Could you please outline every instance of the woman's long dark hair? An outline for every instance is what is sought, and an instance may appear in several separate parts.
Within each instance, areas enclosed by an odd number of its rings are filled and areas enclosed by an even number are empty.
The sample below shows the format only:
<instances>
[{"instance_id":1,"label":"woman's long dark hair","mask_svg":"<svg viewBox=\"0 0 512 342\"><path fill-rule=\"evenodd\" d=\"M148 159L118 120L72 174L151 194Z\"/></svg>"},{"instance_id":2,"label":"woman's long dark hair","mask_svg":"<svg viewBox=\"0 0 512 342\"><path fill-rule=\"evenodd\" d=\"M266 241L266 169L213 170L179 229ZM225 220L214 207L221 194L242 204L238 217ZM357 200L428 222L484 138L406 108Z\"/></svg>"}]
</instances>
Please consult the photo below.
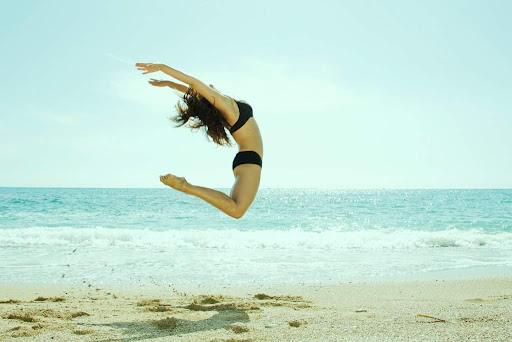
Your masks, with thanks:
<instances>
[{"instance_id":1,"label":"woman's long dark hair","mask_svg":"<svg viewBox=\"0 0 512 342\"><path fill-rule=\"evenodd\" d=\"M189 87L188 91L184 94L182 99L186 107L183 107L181 101L177 103L176 108L179 114L169 119L180 124L174 127L180 127L189 122L189 128L198 130L204 126L207 140L209 136L217 145L223 145L232 146L231 141L226 132L225 128L229 125L219 111L208 100L198 93L191 87Z\"/></svg>"}]
</instances>

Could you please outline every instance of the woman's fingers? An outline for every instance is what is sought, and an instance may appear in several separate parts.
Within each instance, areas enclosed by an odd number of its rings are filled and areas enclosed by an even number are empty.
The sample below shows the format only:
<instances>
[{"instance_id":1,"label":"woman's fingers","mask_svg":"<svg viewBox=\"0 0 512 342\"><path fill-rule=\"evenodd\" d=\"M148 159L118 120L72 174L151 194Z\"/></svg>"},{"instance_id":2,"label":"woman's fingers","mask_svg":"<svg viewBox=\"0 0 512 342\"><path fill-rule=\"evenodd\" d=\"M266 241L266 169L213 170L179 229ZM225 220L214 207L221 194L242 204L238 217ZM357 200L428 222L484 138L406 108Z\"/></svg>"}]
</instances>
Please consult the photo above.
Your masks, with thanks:
<instances>
[{"instance_id":1,"label":"woman's fingers","mask_svg":"<svg viewBox=\"0 0 512 342\"><path fill-rule=\"evenodd\" d=\"M152 64L154 63L136 63L137 69L142 71L143 70L144 70L143 74L145 74L157 71L157 67Z\"/></svg>"},{"instance_id":2,"label":"woman's fingers","mask_svg":"<svg viewBox=\"0 0 512 342\"><path fill-rule=\"evenodd\" d=\"M136 66L140 68L146 68L155 66L157 64L151 63L136 63Z\"/></svg>"},{"instance_id":3,"label":"woman's fingers","mask_svg":"<svg viewBox=\"0 0 512 342\"><path fill-rule=\"evenodd\" d=\"M149 79L151 80L147 82L151 84L151 85L156 86L162 87L167 85L166 82L166 81L159 80L153 79Z\"/></svg>"}]
</instances>

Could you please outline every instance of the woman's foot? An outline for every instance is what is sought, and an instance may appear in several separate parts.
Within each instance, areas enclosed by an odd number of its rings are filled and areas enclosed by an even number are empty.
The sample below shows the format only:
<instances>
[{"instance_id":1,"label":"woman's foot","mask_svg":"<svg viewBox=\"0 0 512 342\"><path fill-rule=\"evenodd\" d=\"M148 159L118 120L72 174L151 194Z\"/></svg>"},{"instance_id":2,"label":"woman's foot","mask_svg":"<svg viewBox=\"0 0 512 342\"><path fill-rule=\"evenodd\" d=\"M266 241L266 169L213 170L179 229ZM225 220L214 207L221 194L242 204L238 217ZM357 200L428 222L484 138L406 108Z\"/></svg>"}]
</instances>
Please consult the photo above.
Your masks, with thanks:
<instances>
[{"instance_id":1,"label":"woman's foot","mask_svg":"<svg viewBox=\"0 0 512 342\"><path fill-rule=\"evenodd\" d=\"M167 185L179 191L184 191L189 184L184 177L178 177L174 175L170 174L165 174L167 175L160 176L160 181L166 185Z\"/></svg>"}]
</instances>

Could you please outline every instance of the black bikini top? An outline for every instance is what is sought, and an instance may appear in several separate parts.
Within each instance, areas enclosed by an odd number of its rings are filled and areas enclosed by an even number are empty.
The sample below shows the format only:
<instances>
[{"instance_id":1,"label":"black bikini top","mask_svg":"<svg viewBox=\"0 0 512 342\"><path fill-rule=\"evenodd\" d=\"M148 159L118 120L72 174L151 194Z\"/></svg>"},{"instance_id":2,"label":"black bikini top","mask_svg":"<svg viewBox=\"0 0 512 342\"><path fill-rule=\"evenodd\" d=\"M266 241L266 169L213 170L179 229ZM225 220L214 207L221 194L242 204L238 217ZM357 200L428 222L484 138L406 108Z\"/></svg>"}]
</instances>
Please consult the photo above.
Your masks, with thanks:
<instances>
[{"instance_id":1,"label":"black bikini top","mask_svg":"<svg viewBox=\"0 0 512 342\"><path fill-rule=\"evenodd\" d=\"M249 118L253 116L253 112L252 108L248 103L244 102L240 102L235 100L239 108L240 115L237 121L230 129L230 133L232 134L240 128L246 123Z\"/></svg>"}]
</instances>

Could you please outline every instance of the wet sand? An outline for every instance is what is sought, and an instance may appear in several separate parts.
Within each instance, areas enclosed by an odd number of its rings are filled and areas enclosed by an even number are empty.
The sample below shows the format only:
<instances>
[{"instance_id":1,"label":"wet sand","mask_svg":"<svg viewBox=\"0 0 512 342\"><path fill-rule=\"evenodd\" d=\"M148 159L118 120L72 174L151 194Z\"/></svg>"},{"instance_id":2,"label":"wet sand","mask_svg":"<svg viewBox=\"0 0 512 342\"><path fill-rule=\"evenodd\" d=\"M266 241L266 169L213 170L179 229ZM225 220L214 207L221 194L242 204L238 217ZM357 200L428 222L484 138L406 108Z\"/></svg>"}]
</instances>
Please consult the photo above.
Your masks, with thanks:
<instances>
[{"instance_id":1,"label":"wet sand","mask_svg":"<svg viewBox=\"0 0 512 342\"><path fill-rule=\"evenodd\" d=\"M0 340L33 341L136 341L140 340L163 341L422 341L512 341L512 276L456 279L382 281L315 285L307 284L232 286L134 285L104 287L92 284L74 285L0 284Z\"/></svg>"}]
</instances>

